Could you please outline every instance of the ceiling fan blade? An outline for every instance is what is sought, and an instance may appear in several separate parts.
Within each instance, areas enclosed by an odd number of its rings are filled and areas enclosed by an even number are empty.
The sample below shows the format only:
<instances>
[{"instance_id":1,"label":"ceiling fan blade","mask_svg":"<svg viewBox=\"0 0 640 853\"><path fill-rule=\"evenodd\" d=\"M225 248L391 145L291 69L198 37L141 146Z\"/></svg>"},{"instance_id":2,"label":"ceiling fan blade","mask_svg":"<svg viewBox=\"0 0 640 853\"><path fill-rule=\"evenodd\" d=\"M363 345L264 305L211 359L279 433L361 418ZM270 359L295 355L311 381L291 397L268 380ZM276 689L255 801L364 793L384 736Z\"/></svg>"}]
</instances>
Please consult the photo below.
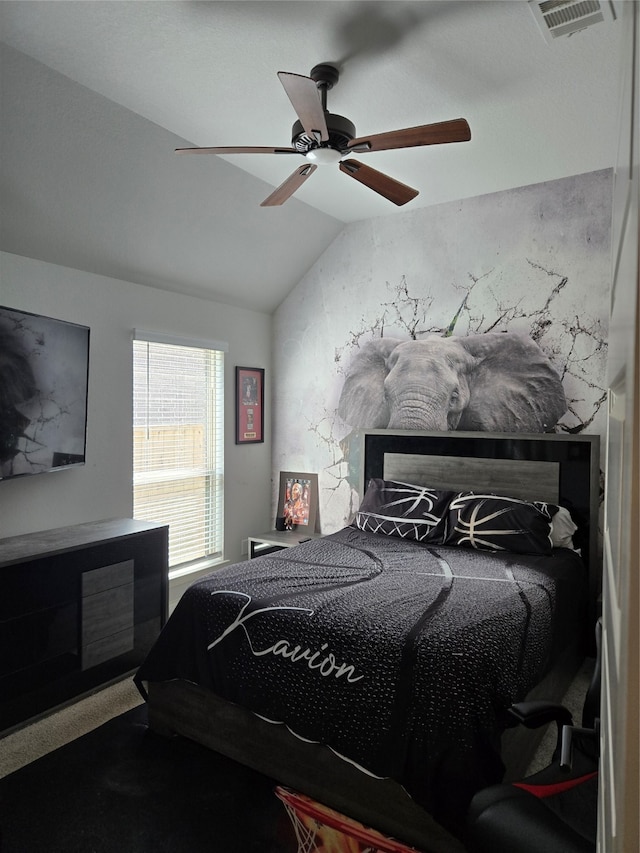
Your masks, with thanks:
<instances>
[{"instance_id":1,"label":"ceiling fan blade","mask_svg":"<svg viewBox=\"0 0 640 853\"><path fill-rule=\"evenodd\" d=\"M278 72L278 76L306 133L313 137L319 135L321 141L327 141L329 137L325 115L319 91L315 83L310 77L286 72Z\"/></svg>"},{"instance_id":2,"label":"ceiling fan blade","mask_svg":"<svg viewBox=\"0 0 640 853\"><path fill-rule=\"evenodd\" d=\"M339 165L340 170L351 177L383 196L398 206L404 205L418 195L418 191L392 178L385 174L360 163L355 160L344 160Z\"/></svg>"},{"instance_id":3,"label":"ceiling fan blade","mask_svg":"<svg viewBox=\"0 0 640 853\"><path fill-rule=\"evenodd\" d=\"M244 146L236 147L202 147L180 148L175 149L176 153L215 154L235 154L250 153L273 154L300 154L295 148L277 147L256 147Z\"/></svg>"},{"instance_id":4,"label":"ceiling fan blade","mask_svg":"<svg viewBox=\"0 0 640 853\"><path fill-rule=\"evenodd\" d=\"M305 164L297 169L268 197L262 202L260 206L275 206L282 205L306 180L318 167L313 164Z\"/></svg>"},{"instance_id":5,"label":"ceiling fan blade","mask_svg":"<svg viewBox=\"0 0 640 853\"><path fill-rule=\"evenodd\" d=\"M363 153L369 151L375 151L467 141L472 137L469 126L465 118L448 121L383 133L352 139L348 144L348 149Z\"/></svg>"}]
</instances>

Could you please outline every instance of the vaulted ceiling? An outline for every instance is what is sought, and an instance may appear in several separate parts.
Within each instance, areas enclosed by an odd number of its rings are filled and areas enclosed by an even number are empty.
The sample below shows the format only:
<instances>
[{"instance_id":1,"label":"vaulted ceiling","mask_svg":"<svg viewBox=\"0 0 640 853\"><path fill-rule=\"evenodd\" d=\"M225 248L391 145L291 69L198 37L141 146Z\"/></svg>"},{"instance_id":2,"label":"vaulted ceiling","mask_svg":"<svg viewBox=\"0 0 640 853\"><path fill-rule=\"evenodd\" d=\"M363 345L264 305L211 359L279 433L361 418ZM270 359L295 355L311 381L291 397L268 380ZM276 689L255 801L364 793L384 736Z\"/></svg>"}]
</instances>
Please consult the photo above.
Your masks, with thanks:
<instances>
[{"instance_id":1,"label":"vaulted ceiling","mask_svg":"<svg viewBox=\"0 0 640 853\"><path fill-rule=\"evenodd\" d=\"M547 44L526 0L437 0L376 2L235 0L218 2L4 0L0 5L0 30L3 39L1 180L5 200L0 239L0 249L122 279L272 312L349 221L396 215L416 208L609 167L615 162L620 22L605 22ZM289 146L296 114L276 74L279 70L305 75L318 63L332 63L340 69L340 80L328 94L328 110L350 118L359 136L464 117L471 127L471 142L367 153L358 159L419 190L418 198L399 208L332 167L319 168L282 207L262 208L259 203L303 161L294 155L177 156L173 149L182 146Z\"/></svg>"}]
</instances>

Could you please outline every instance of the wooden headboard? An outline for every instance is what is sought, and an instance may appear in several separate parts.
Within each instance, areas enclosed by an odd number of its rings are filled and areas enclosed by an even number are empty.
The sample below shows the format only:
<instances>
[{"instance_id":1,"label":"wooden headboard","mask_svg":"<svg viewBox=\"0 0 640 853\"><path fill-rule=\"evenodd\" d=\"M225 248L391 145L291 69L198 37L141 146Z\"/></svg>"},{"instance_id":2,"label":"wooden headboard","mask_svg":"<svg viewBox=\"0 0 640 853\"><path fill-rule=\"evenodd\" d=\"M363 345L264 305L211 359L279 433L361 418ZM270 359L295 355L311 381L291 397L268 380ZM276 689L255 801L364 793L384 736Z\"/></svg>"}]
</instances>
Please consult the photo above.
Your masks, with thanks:
<instances>
[{"instance_id":1,"label":"wooden headboard","mask_svg":"<svg viewBox=\"0 0 640 853\"><path fill-rule=\"evenodd\" d=\"M361 496L370 478L394 479L440 489L487 491L533 501L546 501L567 507L579 529L573 538L589 571L589 625L595 625L597 600L601 587L601 575L598 542L599 484L599 435L581 435L466 432L441 432L369 430L362 432Z\"/></svg>"}]
</instances>

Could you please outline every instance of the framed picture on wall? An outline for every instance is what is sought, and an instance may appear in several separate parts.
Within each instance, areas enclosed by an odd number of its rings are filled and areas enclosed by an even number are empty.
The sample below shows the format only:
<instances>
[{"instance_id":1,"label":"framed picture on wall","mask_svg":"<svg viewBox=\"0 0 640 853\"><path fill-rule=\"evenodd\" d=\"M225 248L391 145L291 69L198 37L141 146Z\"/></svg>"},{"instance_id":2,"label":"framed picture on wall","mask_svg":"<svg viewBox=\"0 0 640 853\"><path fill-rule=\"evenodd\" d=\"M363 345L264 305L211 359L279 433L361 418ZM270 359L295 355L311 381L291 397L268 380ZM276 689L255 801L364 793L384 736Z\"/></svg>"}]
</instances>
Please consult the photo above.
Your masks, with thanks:
<instances>
[{"instance_id":1,"label":"framed picture on wall","mask_svg":"<svg viewBox=\"0 0 640 853\"><path fill-rule=\"evenodd\" d=\"M318 499L318 474L290 472L280 472L279 496L276 525L277 529L288 530L303 528L314 534L316 528Z\"/></svg>"},{"instance_id":2,"label":"framed picture on wall","mask_svg":"<svg viewBox=\"0 0 640 853\"><path fill-rule=\"evenodd\" d=\"M253 443L264 443L264 369L238 366L236 370L236 444Z\"/></svg>"}]
</instances>

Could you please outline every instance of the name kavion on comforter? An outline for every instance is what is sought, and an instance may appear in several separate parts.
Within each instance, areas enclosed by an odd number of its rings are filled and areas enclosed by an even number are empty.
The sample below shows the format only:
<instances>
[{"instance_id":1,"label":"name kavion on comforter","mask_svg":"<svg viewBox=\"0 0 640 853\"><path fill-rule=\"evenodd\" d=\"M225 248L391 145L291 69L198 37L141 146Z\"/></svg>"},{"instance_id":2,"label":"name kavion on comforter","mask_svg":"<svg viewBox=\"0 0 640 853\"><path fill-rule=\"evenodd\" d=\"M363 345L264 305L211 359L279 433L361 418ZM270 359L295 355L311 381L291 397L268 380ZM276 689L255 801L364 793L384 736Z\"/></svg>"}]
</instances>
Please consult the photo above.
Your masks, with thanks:
<instances>
[{"instance_id":1,"label":"name kavion on comforter","mask_svg":"<svg viewBox=\"0 0 640 853\"><path fill-rule=\"evenodd\" d=\"M320 675L326 677L333 676L337 678L344 676L351 683L355 683L366 676L356 675L354 666L346 663L338 664L332 651L322 656L330 646L326 641L319 649L314 652L309 648L304 649L299 644L291 648L290 640L280 639L270 646L261 650L254 648L246 623L253 617L269 612L284 611L296 611L312 615L314 611L306 608L282 606L266 607L246 612L252 601L251 596L240 592L223 590L212 592L211 595L236 595L247 599L236 618L225 630L221 635L208 645L208 650L210 650L238 628L242 628L246 635L251 652L254 656L259 657L269 654L287 659L294 663L305 661L309 669L318 671Z\"/></svg>"}]
</instances>

